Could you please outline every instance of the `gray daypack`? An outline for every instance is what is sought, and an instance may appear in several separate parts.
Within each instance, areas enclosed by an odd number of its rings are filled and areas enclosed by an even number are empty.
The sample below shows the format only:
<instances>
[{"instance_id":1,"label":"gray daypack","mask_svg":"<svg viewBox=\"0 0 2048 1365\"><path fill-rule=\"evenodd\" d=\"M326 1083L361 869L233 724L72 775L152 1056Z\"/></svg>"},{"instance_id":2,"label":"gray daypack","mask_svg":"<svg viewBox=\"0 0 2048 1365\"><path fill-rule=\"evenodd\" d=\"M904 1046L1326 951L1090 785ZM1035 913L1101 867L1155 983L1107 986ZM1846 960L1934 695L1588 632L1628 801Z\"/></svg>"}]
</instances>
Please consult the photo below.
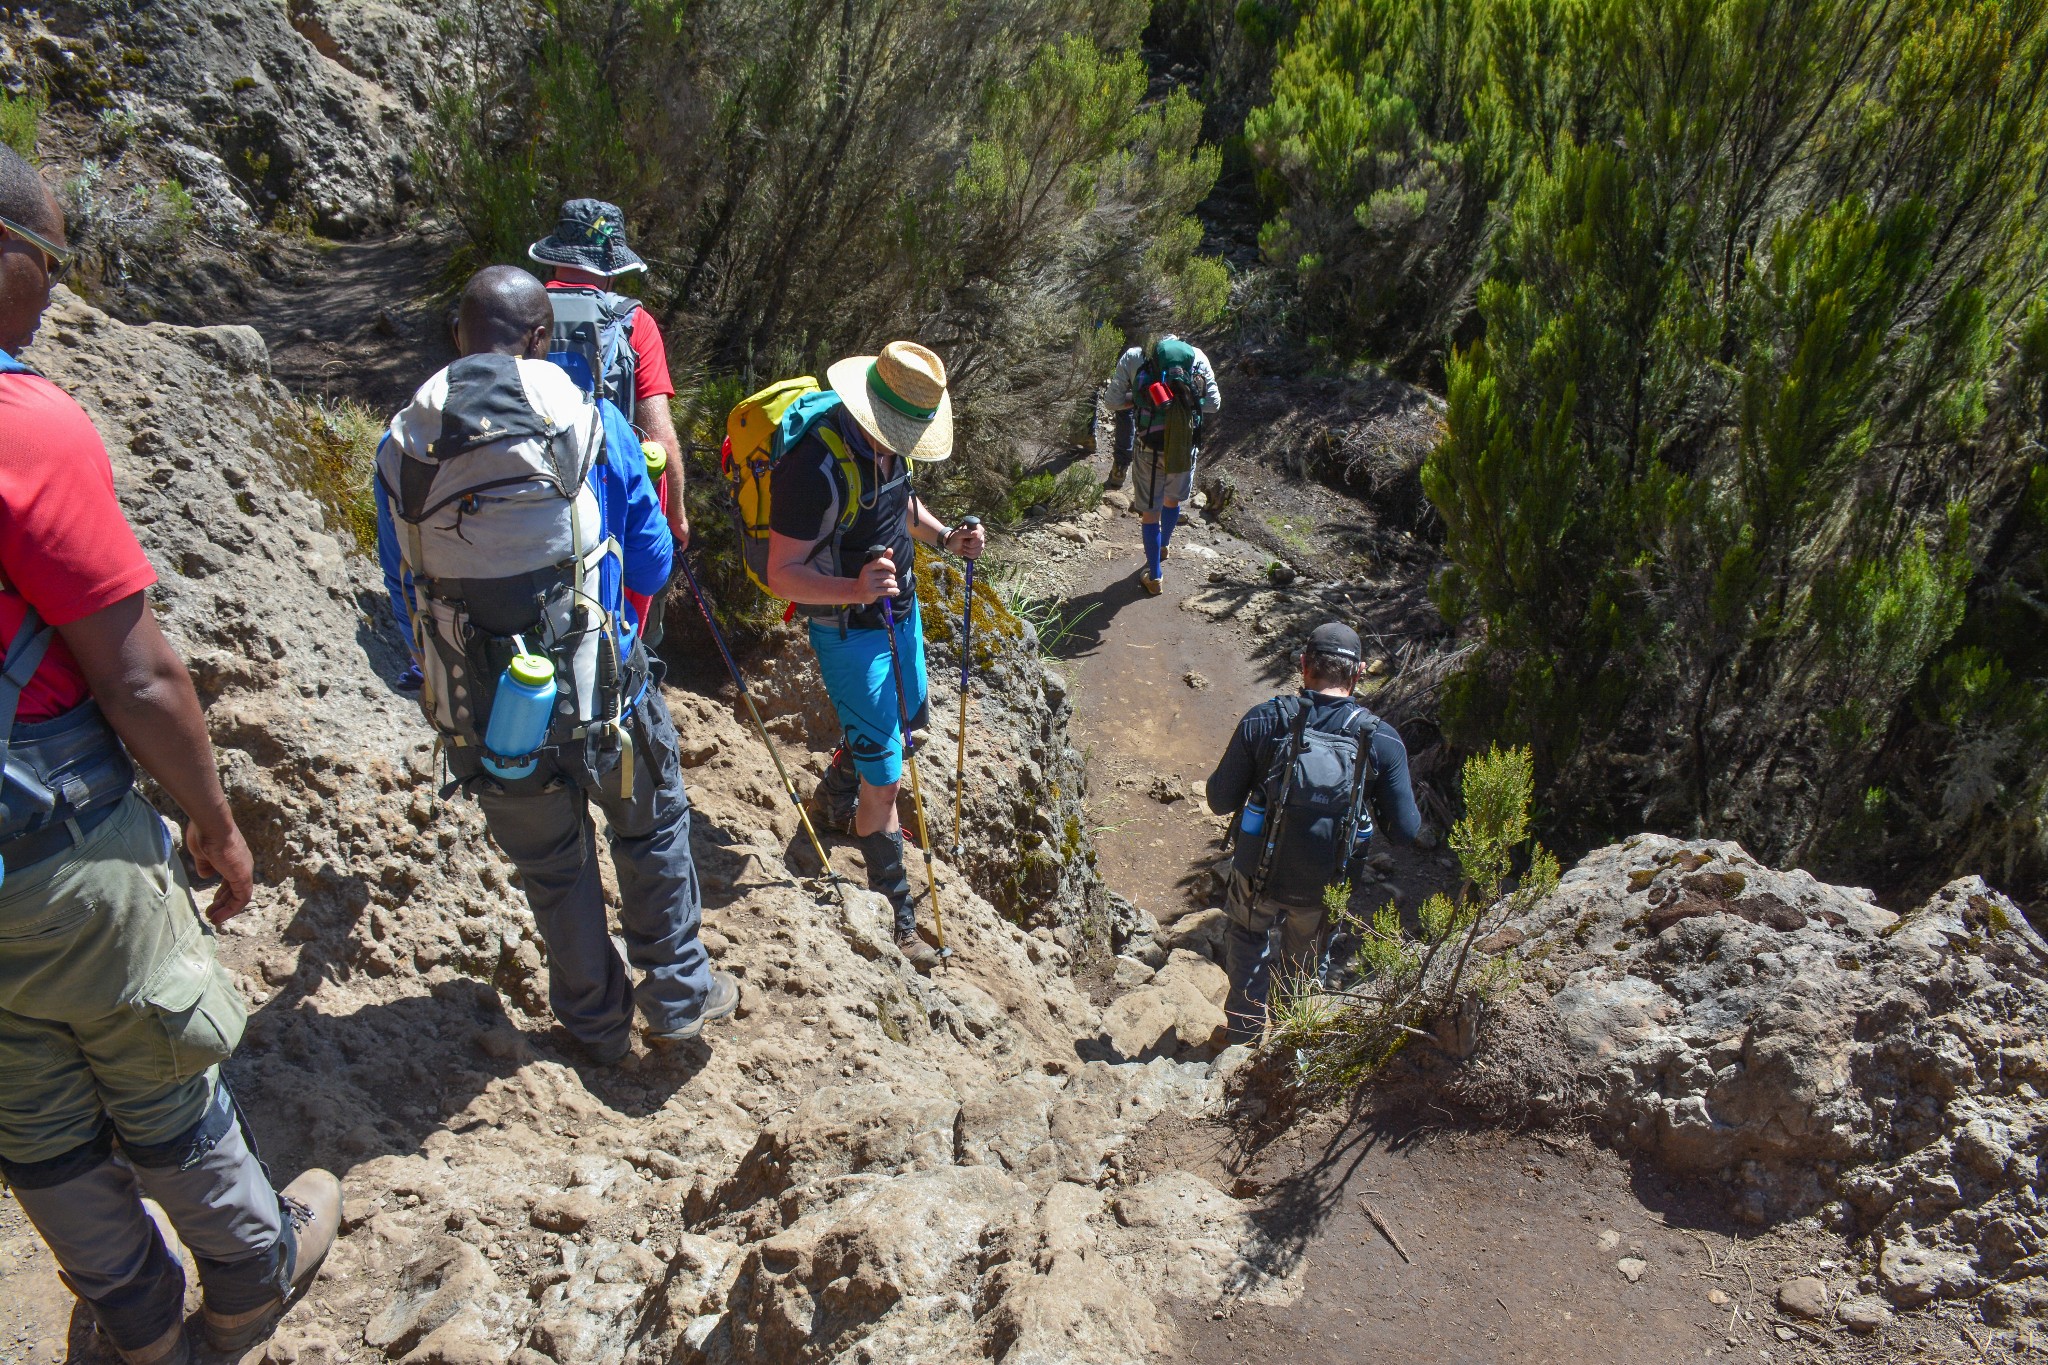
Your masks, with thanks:
<instances>
[{"instance_id":1,"label":"gray daypack","mask_svg":"<svg viewBox=\"0 0 2048 1365\"><path fill-rule=\"evenodd\" d=\"M378 475L390 500L403 563L412 580L414 646L422 671L421 706L447 747L450 769L465 783L479 776L493 697L505 666L520 647L553 659L559 692L545 749L623 732L623 702L631 693L620 654L621 624L602 604L598 581L604 559L622 554L605 530L603 511L588 474L606 455L599 405L555 363L482 353L460 359L427 381L393 421L378 455Z\"/></svg>"},{"instance_id":2,"label":"gray daypack","mask_svg":"<svg viewBox=\"0 0 2048 1365\"><path fill-rule=\"evenodd\" d=\"M1286 728L1274 739L1259 792L1267 812L1263 835L1240 843L1237 858L1256 895L1291 904L1318 904L1326 886L1341 880L1354 853L1355 832L1369 816L1369 794L1375 773L1371 748L1381 721L1366 707L1350 702L1337 726L1323 729L1310 724L1318 708L1299 697L1281 701Z\"/></svg>"},{"instance_id":3,"label":"gray daypack","mask_svg":"<svg viewBox=\"0 0 2048 1365\"><path fill-rule=\"evenodd\" d=\"M635 298L592 287L558 286L547 290L554 318L548 358L568 373L585 392L612 400L631 423L635 418L637 356L629 340L635 317L642 306Z\"/></svg>"}]
</instances>

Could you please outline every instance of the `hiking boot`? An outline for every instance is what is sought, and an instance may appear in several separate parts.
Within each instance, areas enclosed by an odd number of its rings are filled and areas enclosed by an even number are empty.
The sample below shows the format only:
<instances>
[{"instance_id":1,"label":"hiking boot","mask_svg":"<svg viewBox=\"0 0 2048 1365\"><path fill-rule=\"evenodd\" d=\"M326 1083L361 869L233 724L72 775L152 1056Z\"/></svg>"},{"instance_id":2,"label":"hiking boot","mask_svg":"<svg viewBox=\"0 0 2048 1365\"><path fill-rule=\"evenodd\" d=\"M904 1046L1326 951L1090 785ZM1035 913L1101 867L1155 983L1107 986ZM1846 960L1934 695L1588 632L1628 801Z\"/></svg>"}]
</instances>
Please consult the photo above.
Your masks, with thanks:
<instances>
[{"instance_id":1,"label":"hiking boot","mask_svg":"<svg viewBox=\"0 0 2048 1365\"><path fill-rule=\"evenodd\" d=\"M1111 471L1103 483L1103 491L1113 491L1121 488L1126 480L1130 466L1128 461L1114 462Z\"/></svg>"},{"instance_id":2,"label":"hiking boot","mask_svg":"<svg viewBox=\"0 0 2048 1365\"><path fill-rule=\"evenodd\" d=\"M736 978L723 970L711 969L712 984L704 1005L697 1019L686 1025L664 1032L650 1032L647 1036L650 1042L659 1045L679 1045L695 1041L700 1038L707 1023L727 1018L735 1014L742 990Z\"/></svg>"},{"instance_id":3,"label":"hiking boot","mask_svg":"<svg viewBox=\"0 0 2048 1365\"><path fill-rule=\"evenodd\" d=\"M907 934L900 934L894 937L895 946L918 972L927 975L943 962L943 955L924 939L921 934L914 930Z\"/></svg>"},{"instance_id":4,"label":"hiking boot","mask_svg":"<svg viewBox=\"0 0 2048 1365\"><path fill-rule=\"evenodd\" d=\"M630 1028L616 1039L600 1044L570 1036L569 1042L573 1051L579 1054L592 1065L605 1068L618 1066L630 1056L632 1051L632 1036Z\"/></svg>"},{"instance_id":5,"label":"hiking boot","mask_svg":"<svg viewBox=\"0 0 2048 1365\"><path fill-rule=\"evenodd\" d=\"M806 807L815 829L853 837L856 833L854 823L859 797L859 777L846 747L842 745L834 753L830 763L806 801Z\"/></svg>"},{"instance_id":6,"label":"hiking boot","mask_svg":"<svg viewBox=\"0 0 2048 1365\"><path fill-rule=\"evenodd\" d=\"M305 1172L279 1192L283 1215L291 1221L296 1247L289 1288L281 1298L243 1313L223 1314L206 1307L203 1314L207 1339L212 1351L238 1355L269 1336L285 1312L299 1301L311 1287L337 1235L342 1211L341 1185L330 1172L316 1168Z\"/></svg>"},{"instance_id":7,"label":"hiking boot","mask_svg":"<svg viewBox=\"0 0 2048 1365\"><path fill-rule=\"evenodd\" d=\"M1162 593L1162 584L1161 579L1153 576L1148 569L1141 572L1141 584L1148 595L1156 597Z\"/></svg>"},{"instance_id":8,"label":"hiking boot","mask_svg":"<svg viewBox=\"0 0 2048 1365\"><path fill-rule=\"evenodd\" d=\"M147 1346L134 1350L123 1350L117 1347L116 1353L125 1365L191 1365L193 1356L182 1315L161 1338Z\"/></svg>"}]
</instances>

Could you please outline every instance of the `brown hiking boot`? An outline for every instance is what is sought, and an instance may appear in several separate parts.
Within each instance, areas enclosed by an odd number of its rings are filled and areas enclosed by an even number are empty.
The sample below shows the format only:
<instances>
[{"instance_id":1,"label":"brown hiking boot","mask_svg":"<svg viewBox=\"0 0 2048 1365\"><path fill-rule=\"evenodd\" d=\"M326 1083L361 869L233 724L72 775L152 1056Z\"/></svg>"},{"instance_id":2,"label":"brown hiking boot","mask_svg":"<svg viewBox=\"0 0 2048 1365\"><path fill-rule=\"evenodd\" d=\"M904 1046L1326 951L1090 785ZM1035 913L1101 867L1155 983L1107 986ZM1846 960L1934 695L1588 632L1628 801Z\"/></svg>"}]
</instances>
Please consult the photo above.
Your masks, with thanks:
<instances>
[{"instance_id":1,"label":"brown hiking boot","mask_svg":"<svg viewBox=\"0 0 2048 1365\"><path fill-rule=\"evenodd\" d=\"M328 1171L316 1168L303 1173L279 1193L284 1215L290 1219L296 1240L296 1255L287 1293L271 1303L243 1313L225 1314L206 1308L203 1315L209 1347L221 1353L241 1353L270 1335L285 1312L302 1298L313 1283L336 1238L342 1211L342 1193L338 1180Z\"/></svg>"},{"instance_id":2,"label":"brown hiking boot","mask_svg":"<svg viewBox=\"0 0 2048 1365\"><path fill-rule=\"evenodd\" d=\"M943 963L943 955L916 931L896 936L894 942L915 970L923 974L928 974Z\"/></svg>"},{"instance_id":3,"label":"brown hiking boot","mask_svg":"<svg viewBox=\"0 0 2048 1365\"><path fill-rule=\"evenodd\" d=\"M1141 575L1141 583L1145 592L1152 596L1159 596L1162 591L1162 585L1160 579L1156 578L1147 570L1142 570Z\"/></svg>"},{"instance_id":4,"label":"brown hiking boot","mask_svg":"<svg viewBox=\"0 0 2048 1365\"><path fill-rule=\"evenodd\" d=\"M125 1365L190 1365L192 1357L190 1344L182 1317L161 1338L147 1346L134 1350L122 1350L116 1347L116 1352Z\"/></svg>"}]
</instances>

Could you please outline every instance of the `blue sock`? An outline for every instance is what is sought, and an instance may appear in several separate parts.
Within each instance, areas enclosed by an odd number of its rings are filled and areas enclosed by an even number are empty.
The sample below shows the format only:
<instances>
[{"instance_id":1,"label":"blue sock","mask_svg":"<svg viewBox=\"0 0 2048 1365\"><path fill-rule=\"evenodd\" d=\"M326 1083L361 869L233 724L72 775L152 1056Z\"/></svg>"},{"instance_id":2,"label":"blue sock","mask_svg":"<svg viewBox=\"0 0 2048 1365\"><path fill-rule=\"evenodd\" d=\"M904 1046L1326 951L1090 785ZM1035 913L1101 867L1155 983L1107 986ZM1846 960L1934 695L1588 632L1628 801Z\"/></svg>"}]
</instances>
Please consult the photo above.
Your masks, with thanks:
<instances>
[{"instance_id":1,"label":"blue sock","mask_svg":"<svg viewBox=\"0 0 2048 1365\"><path fill-rule=\"evenodd\" d=\"M1160 528L1160 538L1162 547L1169 542L1180 517L1180 507L1176 504L1164 506L1161 513Z\"/></svg>"},{"instance_id":2,"label":"blue sock","mask_svg":"<svg viewBox=\"0 0 2048 1365\"><path fill-rule=\"evenodd\" d=\"M1163 540L1161 525L1156 523L1145 523L1142 527L1142 536L1148 571L1153 578L1158 579L1161 573L1161 551Z\"/></svg>"}]
</instances>

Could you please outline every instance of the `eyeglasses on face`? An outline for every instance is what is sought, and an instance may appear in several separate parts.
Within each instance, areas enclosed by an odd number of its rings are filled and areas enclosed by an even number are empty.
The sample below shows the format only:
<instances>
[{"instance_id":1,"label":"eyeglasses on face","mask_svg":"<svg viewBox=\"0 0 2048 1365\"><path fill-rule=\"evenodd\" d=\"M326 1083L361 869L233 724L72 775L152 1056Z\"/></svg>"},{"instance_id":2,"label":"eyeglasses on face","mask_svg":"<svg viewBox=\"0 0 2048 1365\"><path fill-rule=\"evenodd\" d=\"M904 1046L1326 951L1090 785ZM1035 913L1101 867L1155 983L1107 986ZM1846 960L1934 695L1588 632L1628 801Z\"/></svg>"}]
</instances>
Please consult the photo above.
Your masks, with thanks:
<instances>
[{"instance_id":1,"label":"eyeglasses on face","mask_svg":"<svg viewBox=\"0 0 2048 1365\"><path fill-rule=\"evenodd\" d=\"M31 245L43 254L45 267L52 284L60 283L69 273L75 261L74 253L53 243L44 236L5 217L0 217L0 230Z\"/></svg>"}]
</instances>

